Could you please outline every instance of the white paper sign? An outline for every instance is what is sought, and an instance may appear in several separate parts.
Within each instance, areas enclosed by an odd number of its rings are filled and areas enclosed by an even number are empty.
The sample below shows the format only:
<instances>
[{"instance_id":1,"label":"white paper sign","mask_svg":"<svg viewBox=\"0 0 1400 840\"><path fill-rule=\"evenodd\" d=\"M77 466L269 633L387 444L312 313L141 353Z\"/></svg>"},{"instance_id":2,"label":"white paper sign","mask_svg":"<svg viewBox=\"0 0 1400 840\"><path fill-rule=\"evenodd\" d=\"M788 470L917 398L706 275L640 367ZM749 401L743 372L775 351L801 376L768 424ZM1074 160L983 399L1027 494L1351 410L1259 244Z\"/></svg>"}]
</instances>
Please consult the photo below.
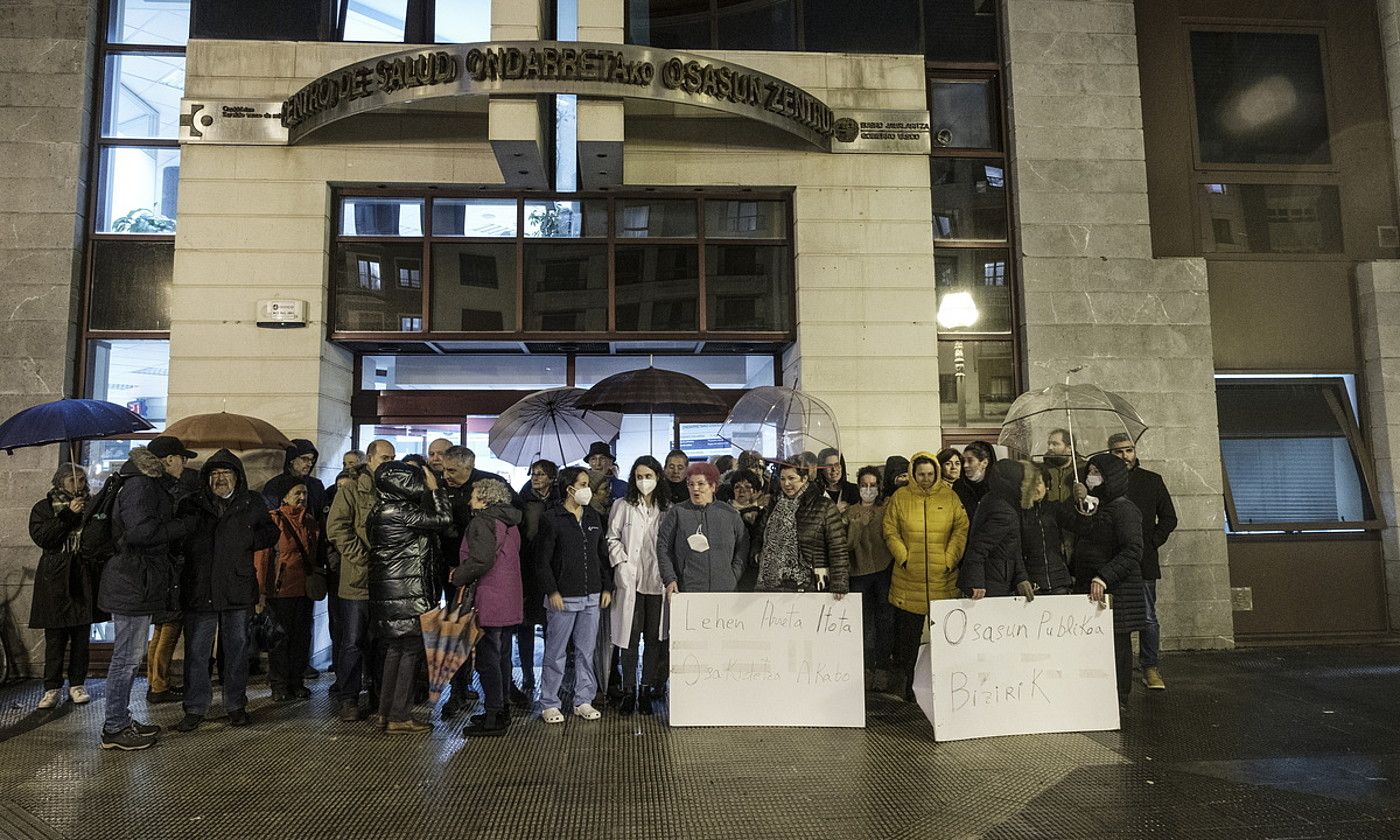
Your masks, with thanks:
<instances>
[{"instance_id":1,"label":"white paper sign","mask_svg":"<svg viewBox=\"0 0 1400 840\"><path fill-rule=\"evenodd\" d=\"M861 595L852 593L840 601L825 593L677 593L670 603L669 721L672 726L774 726L863 727L865 723Z\"/></svg>"},{"instance_id":2,"label":"white paper sign","mask_svg":"<svg viewBox=\"0 0 1400 840\"><path fill-rule=\"evenodd\" d=\"M916 695L934 727L936 741L1019 734L1110 730L1120 728L1114 661L1112 612L1079 595L1039 596L1029 603L1017 597L932 601L929 639L916 672Z\"/></svg>"}]
</instances>

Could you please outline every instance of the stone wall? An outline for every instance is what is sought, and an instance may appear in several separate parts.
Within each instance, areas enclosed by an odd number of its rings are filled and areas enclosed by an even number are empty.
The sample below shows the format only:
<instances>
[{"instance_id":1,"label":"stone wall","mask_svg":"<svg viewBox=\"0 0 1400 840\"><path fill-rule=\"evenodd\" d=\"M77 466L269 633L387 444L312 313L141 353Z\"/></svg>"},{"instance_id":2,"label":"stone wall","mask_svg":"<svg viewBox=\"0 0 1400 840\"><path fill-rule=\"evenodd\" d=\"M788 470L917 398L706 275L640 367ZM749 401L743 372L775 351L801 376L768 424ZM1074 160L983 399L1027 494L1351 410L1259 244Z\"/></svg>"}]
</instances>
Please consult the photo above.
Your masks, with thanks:
<instances>
[{"instance_id":1,"label":"stone wall","mask_svg":"<svg viewBox=\"0 0 1400 840\"><path fill-rule=\"evenodd\" d=\"M1374 464L1382 517L1387 524L1382 533L1382 540L1388 612L1391 628L1400 627L1400 498L1397 492L1397 476L1400 472L1400 261L1379 261L1360 264L1357 269L1357 297L1365 392L1362 402L1367 411L1365 423Z\"/></svg>"},{"instance_id":2,"label":"stone wall","mask_svg":"<svg viewBox=\"0 0 1400 840\"><path fill-rule=\"evenodd\" d=\"M86 0L10 0L0 5L0 318L0 420L32 405L71 395L85 202L87 153L93 66L94 5ZM9 619L0 631L21 668L36 672L42 665L41 635L23 629L28 620L33 574L40 553L27 534L29 508L47 492L59 455L56 446L0 454L4 469L0 474L0 600L9 606Z\"/></svg>"},{"instance_id":3,"label":"stone wall","mask_svg":"<svg viewBox=\"0 0 1400 840\"><path fill-rule=\"evenodd\" d=\"M1230 647L1233 637L1214 388L1211 328L1205 264L1200 259L1152 259L1133 5L1130 0L1007 0L1005 21L1013 144L1012 168L1024 287L1024 347L1032 390L1063 380L1070 367L1085 366L1073 381L1092 382L1122 394L1137 407L1150 427L1138 450L1145 466L1162 474L1177 506L1181 524L1163 550L1159 605L1164 647Z\"/></svg>"}]
</instances>

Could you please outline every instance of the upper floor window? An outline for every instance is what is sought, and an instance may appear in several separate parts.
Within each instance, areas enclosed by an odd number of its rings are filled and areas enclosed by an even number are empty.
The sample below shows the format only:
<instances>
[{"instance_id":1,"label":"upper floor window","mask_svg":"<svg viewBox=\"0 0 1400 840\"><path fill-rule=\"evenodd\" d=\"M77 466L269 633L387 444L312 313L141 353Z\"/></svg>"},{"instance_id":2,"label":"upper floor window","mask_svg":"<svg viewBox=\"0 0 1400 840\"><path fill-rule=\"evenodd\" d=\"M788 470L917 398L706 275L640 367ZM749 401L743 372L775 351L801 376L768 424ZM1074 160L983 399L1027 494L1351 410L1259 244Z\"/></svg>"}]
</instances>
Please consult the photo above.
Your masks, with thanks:
<instances>
[{"instance_id":1,"label":"upper floor window","mask_svg":"<svg viewBox=\"0 0 1400 840\"><path fill-rule=\"evenodd\" d=\"M631 0L627 7L627 42L671 49L702 49L882 53L920 53L919 0L871 0L857 4L839 0Z\"/></svg>"}]
</instances>

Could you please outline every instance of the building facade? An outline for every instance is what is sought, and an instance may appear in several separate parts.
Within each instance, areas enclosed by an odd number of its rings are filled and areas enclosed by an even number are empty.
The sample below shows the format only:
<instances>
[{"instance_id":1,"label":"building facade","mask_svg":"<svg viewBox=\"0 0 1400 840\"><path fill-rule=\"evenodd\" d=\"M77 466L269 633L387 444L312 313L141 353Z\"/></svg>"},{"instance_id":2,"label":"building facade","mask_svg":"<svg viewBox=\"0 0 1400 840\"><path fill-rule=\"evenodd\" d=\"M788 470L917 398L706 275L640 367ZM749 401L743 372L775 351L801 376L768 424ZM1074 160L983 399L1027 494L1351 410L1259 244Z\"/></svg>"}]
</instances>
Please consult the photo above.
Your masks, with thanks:
<instances>
[{"instance_id":1,"label":"building facade","mask_svg":"<svg viewBox=\"0 0 1400 840\"><path fill-rule=\"evenodd\" d=\"M486 457L485 432L498 412L538 387L581 385L648 362L700 376L731 399L758 385L798 385L835 409L850 467L995 435L1016 394L1070 379L1121 392L1150 424L1139 455L1172 489L1181 523L1164 550L1160 608L1167 647L1228 647L1238 642L1386 634L1400 612L1393 464L1400 455L1400 339L1395 150L1400 38L1393 0L1314 4L1153 0L888 0L860 5L819 0L581 0L568 4L465 0L359 0L249 3L33 0L0 8L0 184L6 304L4 412L75 393L123 402L158 424L219 409L256 415L319 446L328 467L350 446L387 435L405 452L441 435L472 445L491 469L524 470ZM23 627L36 553L24 529L28 509L44 492L57 456L48 448L11 455L0 538L12 651L36 650ZM693 454L710 452L719 416L630 417L617 444L621 460L679 442ZM119 463L131 442L102 442L85 450L97 474ZM274 328L273 304L304 327Z\"/></svg>"}]
</instances>

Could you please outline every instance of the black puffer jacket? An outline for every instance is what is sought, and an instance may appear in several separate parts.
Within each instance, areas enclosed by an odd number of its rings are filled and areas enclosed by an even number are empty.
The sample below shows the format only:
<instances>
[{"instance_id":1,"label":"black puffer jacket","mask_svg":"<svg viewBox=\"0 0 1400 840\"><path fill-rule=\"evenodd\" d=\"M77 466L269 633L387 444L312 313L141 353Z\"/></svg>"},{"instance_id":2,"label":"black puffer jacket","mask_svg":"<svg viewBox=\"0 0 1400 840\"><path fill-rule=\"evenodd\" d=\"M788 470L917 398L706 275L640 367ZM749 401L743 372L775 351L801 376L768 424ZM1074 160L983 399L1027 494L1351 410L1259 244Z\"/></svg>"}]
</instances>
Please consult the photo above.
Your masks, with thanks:
<instances>
[{"instance_id":1,"label":"black puffer jacket","mask_svg":"<svg viewBox=\"0 0 1400 840\"><path fill-rule=\"evenodd\" d=\"M126 477L115 502L112 525L119 549L102 571L98 602L102 610L119 615L150 615L169 609L168 599L175 585L175 572L171 556L194 527L193 516L177 518L175 511L176 480L165 475L161 461L144 447L131 449L129 460L118 471Z\"/></svg>"},{"instance_id":2,"label":"black puffer jacket","mask_svg":"<svg viewBox=\"0 0 1400 840\"><path fill-rule=\"evenodd\" d=\"M1089 492L1101 500L1087 534L1078 540L1073 557L1073 570L1076 592L1088 592L1094 577L1102 580L1111 596L1115 633L1131 632L1145 627L1145 605L1140 564L1143 550L1141 515L1136 505L1126 497L1128 474L1126 465L1114 455L1103 453L1090 458L1090 464L1097 468L1103 477L1103 483Z\"/></svg>"},{"instance_id":3,"label":"black puffer jacket","mask_svg":"<svg viewBox=\"0 0 1400 840\"><path fill-rule=\"evenodd\" d=\"M369 515L366 528L370 547L369 568L369 591L370 613L377 634L383 637L402 637L420 633L418 617L435 607L436 584L432 562L437 532L451 525L451 512L446 493L441 487L428 494L421 468L398 460L380 465L375 474L375 486L380 499Z\"/></svg>"},{"instance_id":4,"label":"black puffer jacket","mask_svg":"<svg viewBox=\"0 0 1400 840\"><path fill-rule=\"evenodd\" d=\"M201 491L182 499L180 513L194 518L194 528L184 543L184 560L181 578L181 599L186 610L207 612L251 608L259 599L253 552L275 547L280 535L277 526L270 517L260 495L248 490L242 461L226 449L221 449L205 461L200 471ZM235 490L228 499L219 499L208 487L209 474L216 468L232 469L236 476Z\"/></svg>"},{"instance_id":5,"label":"black puffer jacket","mask_svg":"<svg viewBox=\"0 0 1400 840\"><path fill-rule=\"evenodd\" d=\"M1016 585L1028 579L1022 553L1020 511L1029 506L1035 478L1030 465L1021 462L1002 460L991 465L984 483L988 491L978 505L970 526L967 546L959 567L959 588L969 597L975 589L984 589L987 597L1001 597L1014 594Z\"/></svg>"},{"instance_id":6,"label":"black puffer jacket","mask_svg":"<svg viewBox=\"0 0 1400 840\"><path fill-rule=\"evenodd\" d=\"M809 482L798 501L795 520L798 549L803 564L810 570L825 567L828 571L827 590L836 593L849 592L849 569L850 565L846 523L829 496L813 482ZM753 556L761 556L763 538L768 518L781 495L775 493L753 533L760 542ZM809 591L814 591L816 579L813 572Z\"/></svg>"},{"instance_id":7,"label":"black puffer jacket","mask_svg":"<svg viewBox=\"0 0 1400 840\"><path fill-rule=\"evenodd\" d=\"M1078 513L1069 503L1052 501L1046 499L1021 512L1021 544L1027 576L1037 588L1037 592L1047 594L1057 589L1072 589L1074 581L1064 557L1062 546L1065 532L1080 535L1088 533L1093 519Z\"/></svg>"}]
</instances>

